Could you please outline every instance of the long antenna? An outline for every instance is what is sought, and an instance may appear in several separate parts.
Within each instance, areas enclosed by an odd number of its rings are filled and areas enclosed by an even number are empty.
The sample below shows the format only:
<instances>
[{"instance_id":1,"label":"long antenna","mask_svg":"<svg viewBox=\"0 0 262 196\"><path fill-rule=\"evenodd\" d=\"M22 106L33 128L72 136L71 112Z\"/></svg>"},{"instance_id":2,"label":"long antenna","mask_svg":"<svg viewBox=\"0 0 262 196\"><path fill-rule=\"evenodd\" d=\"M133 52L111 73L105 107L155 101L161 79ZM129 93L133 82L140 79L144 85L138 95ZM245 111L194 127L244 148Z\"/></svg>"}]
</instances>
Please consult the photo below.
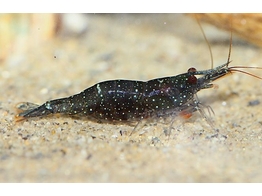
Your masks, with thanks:
<instances>
[{"instance_id":1,"label":"long antenna","mask_svg":"<svg viewBox=\"0 0 262 196\"><path fill-rule=\"evenodd\" d=\"M203 37L204 35L205 42L206 42L208 46L211 59L211 67L213 70L214 65L213 67L213 56L211 47L209 42L208 41L203 29L201 24L197 16L195 14L195 17L201 30Z\"/></svg>"},{"instance_id":2,"label":"long antenna","mask_svg":"<svg viewBox=\"0 0 262 196\"><path fill-rule=\"evenodd\" d=\"M229 51L228 55L227 64L229 64L231 55L232 41L232 15L229 16L231 16L230 23L230 29L231 29L230 33L231 31L230 36L230 42Z\"/></svg>"}]
</instances>

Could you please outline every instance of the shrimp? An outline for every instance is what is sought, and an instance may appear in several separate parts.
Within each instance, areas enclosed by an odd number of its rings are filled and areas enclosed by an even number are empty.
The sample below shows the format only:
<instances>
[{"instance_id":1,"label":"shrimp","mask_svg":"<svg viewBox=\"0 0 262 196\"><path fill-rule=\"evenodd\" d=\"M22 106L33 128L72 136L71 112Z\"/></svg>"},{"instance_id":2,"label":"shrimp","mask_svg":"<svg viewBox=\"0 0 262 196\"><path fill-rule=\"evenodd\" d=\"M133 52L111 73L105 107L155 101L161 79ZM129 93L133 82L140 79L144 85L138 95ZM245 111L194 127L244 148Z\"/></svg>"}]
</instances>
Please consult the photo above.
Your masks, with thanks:
<instances>
[{"instance_id":1,"label":"shrimp","mask_svg":"<svg viewBox=\"0 0 262 196\"><path fill-rule=\"evenodd\" d=\"M114 121L133 121L155 116L164 116L176 113L181 113L187 110L189 111L186 113L191 113L197 110L199 102L195 98L196 95L200 90L212 88L214 86L212 82L234 72L240 72L249 74L262 80L262 78L237 69L240 68L251 68L239 66L229 67L230 60L228 62L215 68L206 70L198 71L194 68L190 68L187 72L176 76L153 79L145 82L141 81L123 80L113 80L101 82L92 86L77 94L67 97L48 101L41 105L33 105L30 109L26 110L20 107L23 111L16 116L18 121L21 120L33 117L45 116L51 114L60 113L70 115L90 116L99 120ZM258 67L251 67L258 69L262 69Z\"/></svg>"},{"instance_id":2,"label":"shrimp","mask_svg":"<svg viewBox=\"0 0 262 196\"><path fill-rule=\"evenodd\" d=\"M197 93L204 89L209 89L214 87L213 82L234 72L244 73L262 80L262 78L241 70L241 68L247 68L262 69L261 67L255 67L235 66L229 67L231 48L232 43L230 43L229 53L227 62L214 68L198 71L194 68L189 68L187 72L174 76L158 78L147 81L123 80L111 80L98 83L77 94L67 97L58 99L50 100L40 105L24 102L20 104L17 108L23 111L16 115L16 120L19 121L34 117L45 116L58 113L73 116L81 116L92 117L99 120L104 120L110 122L120 121L125 122L129 121L136 122L152 117L160 117L182 115L190 117L193 112L198 111L205 117L201 109L200 104L197 98ZM202 27L200 25L202 33Z\"/></svg>"}]
</instances>

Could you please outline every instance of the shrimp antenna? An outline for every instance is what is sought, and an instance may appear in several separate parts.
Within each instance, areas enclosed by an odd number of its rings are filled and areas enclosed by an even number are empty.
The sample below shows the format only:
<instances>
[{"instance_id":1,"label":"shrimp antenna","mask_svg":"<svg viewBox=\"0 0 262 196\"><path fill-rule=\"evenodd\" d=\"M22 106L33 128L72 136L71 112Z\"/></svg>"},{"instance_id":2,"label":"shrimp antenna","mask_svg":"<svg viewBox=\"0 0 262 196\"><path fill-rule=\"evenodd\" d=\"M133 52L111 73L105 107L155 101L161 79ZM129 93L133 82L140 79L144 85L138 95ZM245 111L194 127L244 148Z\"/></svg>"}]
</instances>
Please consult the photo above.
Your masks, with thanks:
<instances>
[{"instance_id":1,"label":"shrimp antenna","mask_svg":"<svg viewBox=\"0 0 262 196\"><path fill-rule=\"evenodd\" d=\"M232 16L231 14L230 27L231 31L229 32L231 32L230 35L230 41L229 50L228 54L227 65L231 62L230 60L231 56L232 42Z\"/></svg>"},{"instance_id":2,"label":"shrimp antenna","mask_svg":"<svg viewBox=\"0 0 262 196\"><path fill-rule=\"evenodd\" d=\"M229 71L234 72L238 72L251 76L259 79L262 80L262 77L260 77L251 73L241 70L238 69L241 68L249 68L258 69L262 69L261 67L253 67L239 66L232 66L234 67L229 67Z\"/></svg>"},{"instance_id":3,"label":"shrimp antenna","mask_svg":"<svg viewBox=\"0 0 262 196\"><path fill-rule=\"evenodd\" d=\"M200 28L202 34L204 38L206 43L207 43L209 50L210 56L211 60L210 58L211 62L211 66L212 70L214 66L213 65L213 55L211 47L209 42L207 38L200 22L197 16L195 14L195 17Z\"/></svg>"}]
</instances>

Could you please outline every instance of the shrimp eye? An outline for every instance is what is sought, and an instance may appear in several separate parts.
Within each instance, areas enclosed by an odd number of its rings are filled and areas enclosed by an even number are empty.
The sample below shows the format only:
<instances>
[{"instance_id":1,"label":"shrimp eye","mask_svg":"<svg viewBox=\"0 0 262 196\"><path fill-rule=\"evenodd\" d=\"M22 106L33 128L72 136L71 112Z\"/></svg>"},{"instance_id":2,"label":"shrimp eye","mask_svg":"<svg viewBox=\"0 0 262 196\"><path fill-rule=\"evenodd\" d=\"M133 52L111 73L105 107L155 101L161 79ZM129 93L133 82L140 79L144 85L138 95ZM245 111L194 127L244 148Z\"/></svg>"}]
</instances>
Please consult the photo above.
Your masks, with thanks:
<instances>
[{"instance_id":1,"label":"shrimp eye","mask_svg":"<svg viewBox=\"0 0 262 196\"><path fill-rule=\"evenodd\" d=\"M187 80L188 83L191 84L196 84L197 83L197 79L194 75L190 75Z\"/></svg>"},{"instance_id":2,"label":"shrimp eye","mask_svg":"<svg viewBox=\"0 0 262 196\"><path fill-rule=\"evenodd\" d=\"M197 70L193 67L192 67L188 69L188 73L196 72Z\"/></svg>"}]
</instances>

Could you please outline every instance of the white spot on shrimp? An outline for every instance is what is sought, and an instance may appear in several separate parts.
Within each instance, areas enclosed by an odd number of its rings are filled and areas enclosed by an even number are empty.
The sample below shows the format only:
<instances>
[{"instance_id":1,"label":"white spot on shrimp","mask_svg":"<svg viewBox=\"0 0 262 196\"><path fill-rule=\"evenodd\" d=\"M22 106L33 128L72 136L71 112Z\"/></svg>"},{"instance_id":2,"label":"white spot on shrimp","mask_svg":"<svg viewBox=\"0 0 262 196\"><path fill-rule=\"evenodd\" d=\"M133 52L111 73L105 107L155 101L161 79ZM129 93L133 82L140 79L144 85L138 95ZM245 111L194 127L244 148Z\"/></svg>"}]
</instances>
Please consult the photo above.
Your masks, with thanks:
<instances>
[{"instance_id":1,"label":"white spot on shrimp","mask_svg":"<svg viewBox=\"0 0 262 196\"><path fill-rule=\"evenodd\" d=\"M99 84L97 84L98 95L99 94L101 94L101 89Z\"/></svg>"},{"instance_id":2,"label":"white spot on shrimp","mask_svg":"<svg viewBox=\"0 0 262 196\"><path fill-rule=\"evenodd\" d=\"M164 80L158 80L160 84L164 82Z\"/></svg>"},{"instance_id":3,"label":"white spot on shrimp","mask_svg":"<svg viewBox=\"0 0 262 196\"><path fill-rule=\"evenodd\" d=\"M46 105L46 109L51 110L52 110L52 108L49 101L48 103L47 101Z\"/></svg>"}]
</instances>

